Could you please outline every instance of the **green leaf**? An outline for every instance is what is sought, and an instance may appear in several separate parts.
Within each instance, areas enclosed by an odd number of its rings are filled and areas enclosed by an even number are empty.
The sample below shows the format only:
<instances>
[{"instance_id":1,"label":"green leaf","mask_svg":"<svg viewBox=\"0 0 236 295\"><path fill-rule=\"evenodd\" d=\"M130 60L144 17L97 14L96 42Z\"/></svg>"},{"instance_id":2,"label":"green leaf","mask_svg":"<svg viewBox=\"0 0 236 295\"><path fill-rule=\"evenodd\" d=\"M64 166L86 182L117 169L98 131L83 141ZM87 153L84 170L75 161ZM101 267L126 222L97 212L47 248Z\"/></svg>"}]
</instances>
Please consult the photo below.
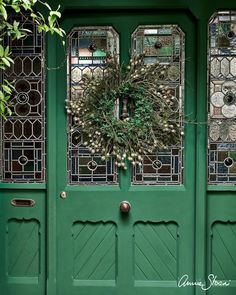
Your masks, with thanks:
<instances>
[{"instance_id":1,"label":"green leaf","mask_svg":"<svg viewBox=\"0 0 236 295\"><path fill-rule=\"evenodd\" d=\"M0 89L0 100L3 100L4 99L4 95L2 91Z\"/></svg>"},{"instance_id":2,"label":"green leaf","mask_svg":"<svg viewBox=\"0 0 236 295\"><path fill-rule=\"evenodd\" d=\"M49 16L48 17L49 27L52 28L54 27L54 24L56 20L56 16L55 15L51 15Z\"/></svg>"},{"instance_id":3,"label":"green leaf","mask_svg":"<svg viewBox=\"0 0 236 295\"><path fill-rule=\"evenodd\" d=\"M0 111L3 115L5 111L5 104L2 102L0 102Z\"/></svg>"},{"instance_id":4,"label":"green leaf","mask_svg":"<svg viewBox=\"0 0 236 295\"><path fill-rule=\"evenodd\" d=\"M18 28L20 23L14 20L13 24L13 28L15 31L19 29Z\"/></svg>"},{"instance_id":5,"label":"green leaf","mask_svg":"<svg viewBox=\"0 0 236 295\"><path fill-rule=\"evenodd\" d=\"M39 2L44 5L51 11L52 10L48 3L44 2Z\"/></svg>"},{"instance_id":6,"label":"green leaf","mask_svg":"<svg viewBox=\"0 0 236 295\"><path fill-rule=\"evenodd\" d=\"M2 60L5 65L9 67L11 66L9 61L4 57L2 57Z\"/></svg>"},{"instance_id":7,"label":"green leaf","mask_svg":"<svg viewBox=\"0 0 236 295\"><path fill-rule=\"evenodd\" d=\"M12 112L10 108L8 107L6 107L6 110L9 116L13 115L12 114Z\"/></svg>"},{"instance_id":8,"label":"green leaf","mask_svg":"<svg viewBox=\"0 0 236 295\"><path fill-rule=\"evenodd\" d=\"M52 29L60 36L63 37L63 35L64 37L63 32L61 32L61 30L57 28Z\"/></svg>"},{"instance_id":9,"label":"green leaf","mask_svg":"<svg viewBox=\"0 0 236 295\"><path fill-rule=\"evenodd\" d=\"M16 11L14 12L18 12L16 13L20 12L20 8L19 5L15 4L12 4L11 7Z\"/></svg>"},{"instance_id":10,"label":"green leaf","mask_svg":"<svg viewBox=\"0 0 236 295\"><path fill-rule=\"evenodd\" d=\"M4 57L5 56L6 57L9 53L9 47L8 45L5 49Z\"/></svg>"},{"instance_id":11,"label":"green leaf","mask_svg":"<svg viewBox=\"0 0 236 295\"><path fill-rule=\"evenodd\" d=\"M39 18L38 17L38 15L33 12L31 12L30 16L35 19Z\"/></svg>"},{"instance_id":12,"label":"green leaf","mask_svg":"<svg viewBox=\"0 0 236 295\"><path fill-rule=\"evenodd\" d=\"M15 80L10 82L8 80L4 79L4 83L8 85L10 88L14 89L15 88L13 84L14 82L15 84Z\"/></svg>"},{"instance_id":13,"label":"green leaf","mask_svg":"<svg viewBox=\"0 0 236 295\"><path fill-rule=\"evenodd\" d=\"M32 31L28 29L22 28L21 31L31 33ZM34 19L34 21L35 21L35 20Z\"/></svg>"},{"instance_id":14,"label":"green leaf","mask_svg":"<svg viewBox=\"0 0 236 295\"><path fill-rule=\"evenodd\" d=\"M50 16L53 16L54 15L58 17L59 19L61 17L61 13L58 11L50 11Z\"/></svg>"},{"instance_id":15,"label":"green leaf","mask_svg":"<svg viewBox=\"0 0 236 295\"><path fill-rule=\"evenodd\" d=\"M5 20L7 20L7 12L4 6L2 5L4 4L1 4L0 9L2 15Z\"/></svg>"},{"instance_id":16,"label":"green leaf","mask_svg":"<svg viewBox=\"0 0 236 295\"><path fill-rule=\"evenodd\" d=\"M45 19L43 15L39 12L37 12L39 16L40 18L41 16L42 21L45 22Z\"/></svg>"},{"instance_id":17,"label":"green leaf","mask_svg":"<svg viewBox=\"0 0 236 295\"><path fill-rule=\"evenodd\" d=\"M8 94L11 94L12 92L12 90L7 86L3 84L2 87L4 91Z\"/></svg>"},{"instance_id":18,"label":"green leaf","mask_svg":"<svg viewBox=\"0 0 236 295\"><path fill-rule=\"evenodd\" d=\"M6 58L9 62L14 63L14 60L8 56Z\"/></svg>"},{"instance_id":19,"label":"green leaf","mask_svg":"<svg viewBox=\"0 0 236 295\"><path fill-rule=\"evenodd\" d=\"M0 45L0 57L3 57L4 55L4 49L2 45Z\"/></svg>"}]
</instances>

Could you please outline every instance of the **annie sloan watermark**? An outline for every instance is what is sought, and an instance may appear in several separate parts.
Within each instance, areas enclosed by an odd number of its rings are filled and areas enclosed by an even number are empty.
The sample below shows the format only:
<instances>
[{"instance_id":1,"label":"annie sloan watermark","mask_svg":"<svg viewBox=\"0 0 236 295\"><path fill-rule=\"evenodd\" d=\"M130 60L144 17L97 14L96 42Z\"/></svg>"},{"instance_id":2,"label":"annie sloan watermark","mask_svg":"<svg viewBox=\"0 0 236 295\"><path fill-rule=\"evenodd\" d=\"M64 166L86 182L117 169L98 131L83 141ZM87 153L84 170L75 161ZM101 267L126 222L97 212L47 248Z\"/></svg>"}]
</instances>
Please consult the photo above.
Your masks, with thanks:
<instances>
[{"instance_id":1,"label":"annie sloan watermark","mask_svg":"<svg viewBox=\"0 0 236 295\"><path fill-rule=\"evenodd\" d=\"M193 286L200 287L203 291L207 291L208 290L212 287L226 287L230 286L230 280L225 281L219 280L218 280L216 275L212 274L209 274L207 278L206 282L198 281L194 281L190 280L188 275L186 274L185 274L179 279L178 283L178 287L189 287Z\"/></svg>"}]
</instances>

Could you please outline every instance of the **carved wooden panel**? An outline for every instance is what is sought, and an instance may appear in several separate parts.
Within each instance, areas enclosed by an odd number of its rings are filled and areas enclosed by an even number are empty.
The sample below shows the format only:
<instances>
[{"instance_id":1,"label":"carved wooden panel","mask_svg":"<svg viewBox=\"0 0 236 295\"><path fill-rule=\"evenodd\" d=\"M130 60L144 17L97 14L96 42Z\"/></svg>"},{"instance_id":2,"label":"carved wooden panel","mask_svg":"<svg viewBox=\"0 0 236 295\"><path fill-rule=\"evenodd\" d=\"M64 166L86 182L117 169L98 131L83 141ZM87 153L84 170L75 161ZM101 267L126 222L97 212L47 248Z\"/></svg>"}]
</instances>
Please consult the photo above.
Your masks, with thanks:
<instances>
[{"instance_id":1,"label":"carved wooden panel","mask_svg":"<svg viewBox=\"0 0 236 295\"><path fill-rule=\"evenodd\" d=\"M236 253L235 249L236 241L236 222L215 222L212 227L212 247L211 260L212 258L211 272L219 278L217 279L226 280L236 280Z\"/></svg>"},{"instance_id":2,"label":"carved wooden panel","mask_svg":"<svg viewBox=\"0 0 236 295\"><path fill-rule=\"evenodd\" d=\"M177 280L177 242L177 231L178 227L176 223L172 222L165 223L163 222L159 223L145 222L137 222L134 227L135 254L135 280L150 280L154 281L165 280Z\"/></svg>"},{"instance_id":3,"label":"carved wooden panel","mask_svg":"<svg viewBox=\"0 0 236 295\"><path fill-rule=\"evenodd\" d=\"M40 225L38 221L34 219L28 220L12 219L8 221L7 230L7 271L9 277L38 277L40 272Z\"/></svg>"},{"instance_id":4,"label":"carved wooden panel","mask_svg":"<svg viewBox=\"0 0 236 295\"><path fill-rule=\"evenodd\" d=\"M74 246L73 261L74 262L73 275L74 280L115 280L116 274L116 225L111 222L95 222L77 222L73 224L72 230L73 242Z\"/></svg>"}]
</instances>

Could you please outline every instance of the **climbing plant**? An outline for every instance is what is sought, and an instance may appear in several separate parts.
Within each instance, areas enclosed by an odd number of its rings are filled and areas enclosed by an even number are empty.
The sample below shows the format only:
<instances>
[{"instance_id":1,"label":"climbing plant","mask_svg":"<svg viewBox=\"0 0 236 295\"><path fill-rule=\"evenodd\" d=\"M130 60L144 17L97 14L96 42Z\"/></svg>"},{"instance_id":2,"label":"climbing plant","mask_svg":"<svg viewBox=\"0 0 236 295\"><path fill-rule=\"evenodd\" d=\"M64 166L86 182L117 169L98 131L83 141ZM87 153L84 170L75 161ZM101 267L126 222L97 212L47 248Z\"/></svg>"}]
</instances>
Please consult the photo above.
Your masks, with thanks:
<instances>
[{"instance_id":1,"label":"climbing plant","mask_svg":"<svg viewBox=\"0 0 236 295\"><path fill-rule=\"evenodd\" d=\"M22 24L13 18L8 18L13 12L15 16L19 14L27 21L33 21L37 26L39 32L42 32L54 34L54 33L62 37L66 34L64 31L59 25L58 20L61 16L60 7L59 5L56 10L53 10L50 5L46 2L39 0L0 0L0 70L4 71L11 66L14 62L11 57L11 53L10 49L8 45L3 42L5 37L11 38L14 40L25 38L30 32L30 30L24 27L24 21ZM0 116L5 118L12 113L11 112L8 102L14 90L13 81L3 80L1 84L0 91ZM44 15L40 11L44 7Z\"/></svg>"}]
</instances>

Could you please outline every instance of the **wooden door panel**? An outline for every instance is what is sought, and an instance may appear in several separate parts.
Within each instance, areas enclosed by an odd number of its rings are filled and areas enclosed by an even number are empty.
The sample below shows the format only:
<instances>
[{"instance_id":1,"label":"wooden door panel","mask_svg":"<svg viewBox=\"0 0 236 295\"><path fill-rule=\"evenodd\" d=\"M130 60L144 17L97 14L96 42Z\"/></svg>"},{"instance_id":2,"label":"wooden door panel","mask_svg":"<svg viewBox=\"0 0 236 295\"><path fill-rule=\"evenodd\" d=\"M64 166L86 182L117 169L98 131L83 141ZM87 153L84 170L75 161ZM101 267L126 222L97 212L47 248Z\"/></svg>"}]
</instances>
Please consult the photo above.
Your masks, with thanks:
<instances>
[{"instance_id":1,"label":"wooden door panel","mask_svg":"<svg viewBox=\"0 0 236 295\"><path fill-rule=\"evenodd\" d=\"M46 248L45 220L45 194L39 191L23 190L20 192L16 190L6 190L2 193L2 197L1 228L1 251L2 255L1 260L1 267L0 272L3 283L4 294L25 294L40 295L45 293L45 288L46 268L45 264L46 254L45 256ZM11 201L16 200L18 205L21 200L26 200L32 200L36 203L33 207L29 207L13 206Z\"/></svg>"},{"instance_id":2,"label":"wooden door panel","mask_svg":"<svg viewBox=\"0 0 236 295\"><path fill-rule=\"evenodd\" d=\"M178 246L178 235L177 237L178 228L177 224L173 222L162 223L140 222L134 224L134 248L135 286L141 284L141 282L156 281L177 281L177 276L178 256L177 252Z\"/></svg>"},{"instance_id":3,"label":"wooden door panel","mask_svg":"<svg viewBox=\"0 0 236 295\"><path fill-rule=\"evenodd\" d=\"M236 238L236 228L235 215L236 201L234 195L230 192L221 192L209 192L208 195L209 202L208 203L208 237L207 274L212 276L209 278L207 277L208 286L210 286L207 294L214 295L220 295L227 294L231 295L235 294L236 280L236 254L235 250ZM215 286L214 280L220 281L221 284L225 284L222 288Z\"/></svg>"}]
</instances>

